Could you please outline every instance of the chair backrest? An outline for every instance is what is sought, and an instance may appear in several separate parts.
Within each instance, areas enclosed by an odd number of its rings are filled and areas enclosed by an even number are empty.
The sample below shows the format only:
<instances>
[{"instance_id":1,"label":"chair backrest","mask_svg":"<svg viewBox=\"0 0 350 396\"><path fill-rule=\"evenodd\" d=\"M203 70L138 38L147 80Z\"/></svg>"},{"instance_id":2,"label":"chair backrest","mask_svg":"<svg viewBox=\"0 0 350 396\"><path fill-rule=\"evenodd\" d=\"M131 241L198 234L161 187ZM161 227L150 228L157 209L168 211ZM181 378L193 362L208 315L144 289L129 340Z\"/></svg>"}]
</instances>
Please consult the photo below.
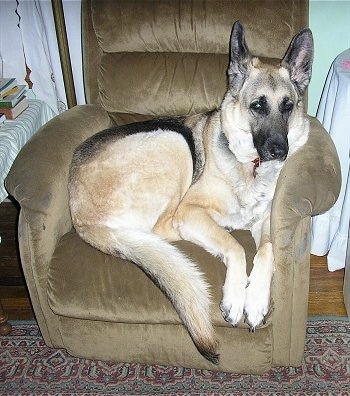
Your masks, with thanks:
<instances>
[{"instance_id":1,"label":"chair backrest","mask_svg":"<svg viewBox=\"0 0 350 396\"><path fill-rule=\"evenodd\" d=\"M245 26L247 43L252 53L259 56L274 58L281 58L293 36L308 24L308 2L304 0L128 0L113 1L109 0L85 0L83 4L83 43L84 77L87 99L87 103L100 103L119 124L158 116L183 115L204 112L219 106L226 88L226 71L228 64L229 43L232 26L237 19Z\"/></svg>"}]
</instances>

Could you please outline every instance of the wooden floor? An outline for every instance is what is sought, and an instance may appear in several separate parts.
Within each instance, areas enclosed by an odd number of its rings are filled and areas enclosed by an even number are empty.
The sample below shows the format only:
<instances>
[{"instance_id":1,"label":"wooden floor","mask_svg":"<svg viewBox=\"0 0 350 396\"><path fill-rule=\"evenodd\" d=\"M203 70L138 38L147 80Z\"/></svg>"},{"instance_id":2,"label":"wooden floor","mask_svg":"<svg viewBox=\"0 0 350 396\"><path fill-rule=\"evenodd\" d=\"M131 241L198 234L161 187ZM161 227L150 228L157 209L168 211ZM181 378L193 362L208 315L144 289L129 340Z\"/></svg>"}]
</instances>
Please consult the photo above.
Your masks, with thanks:
<instances>
[{"instance_id":1,"label":"wooden floor","mask_svg":"<svg viewBox=\"0 0 350 396\"><path fill-rule=\"evenodd\" d=\"M34 318L34 314L31 308L30 302L19 263L16 233L16 225L18 214L18 209L12 202L4 202L0 204L0 233L2 240L0 244L0 296L4 310L10 319L24 320ZM309 299L309 316L346 316L345 306L343 300L343 286L344 270L329 272L327 268L326 257L321 257L311 256L311 273Z\"/></svg>"}]
</instances>

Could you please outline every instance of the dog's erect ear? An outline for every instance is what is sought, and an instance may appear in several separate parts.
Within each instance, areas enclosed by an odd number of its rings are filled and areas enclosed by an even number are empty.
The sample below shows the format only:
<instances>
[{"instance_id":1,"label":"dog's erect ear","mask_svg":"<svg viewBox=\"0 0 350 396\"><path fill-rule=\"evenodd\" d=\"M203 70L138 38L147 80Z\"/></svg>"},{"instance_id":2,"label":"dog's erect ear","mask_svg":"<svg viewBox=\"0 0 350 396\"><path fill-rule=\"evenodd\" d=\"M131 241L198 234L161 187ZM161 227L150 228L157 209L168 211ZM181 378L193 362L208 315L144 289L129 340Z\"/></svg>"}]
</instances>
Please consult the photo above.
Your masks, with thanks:
<instances>
[{"instance_id":1,"label":"dog's erect ear","mask_svg":"<svg viewBox=\"0 0 350 396\"><path fill-rule=\"evenodd\" d=\"M281 62L281 65L289 70L292 82L294 83L300 95L302 96L311 79L313 56L314 51L313 46L313 37L310 29L304 29L294 37L284 57Z\"/></svg>"},{"instance_id":2,"label":"dog's erect ear","mask_svg":"<svg viewBox=\"0 0 350 396\"><path fill-rule=\"evenodd\" d=\"M230 62L228 70L229 88L233 96L236 97L244 83L247 73L248 65L252 58L248 48L245 42L244 29L240 21L236 21L233 27L231 35L230 50Z\"/></svg>"}]
</instances>

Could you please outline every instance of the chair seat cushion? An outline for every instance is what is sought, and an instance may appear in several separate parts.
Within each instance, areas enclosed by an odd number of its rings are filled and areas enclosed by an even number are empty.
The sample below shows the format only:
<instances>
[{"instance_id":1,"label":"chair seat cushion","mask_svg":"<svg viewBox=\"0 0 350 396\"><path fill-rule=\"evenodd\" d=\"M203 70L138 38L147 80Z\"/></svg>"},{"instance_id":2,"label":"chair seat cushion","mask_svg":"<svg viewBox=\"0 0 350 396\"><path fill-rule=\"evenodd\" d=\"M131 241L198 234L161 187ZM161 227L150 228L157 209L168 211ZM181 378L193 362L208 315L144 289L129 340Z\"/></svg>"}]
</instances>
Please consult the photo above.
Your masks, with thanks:
<instances>
[{"instance_id":1,"label":"chair seat cushion","mask_svg":"<svg viewBox=\"0 0 350 396\"><path fill-rule=\"evenodd\" d=\"M51 309L58 315L80 319L97 320L120 323L149 324L181 324L180 319L170 302L157 286L135 265L125 260L116 258L100 252L86 243L73 230L62 237L55 251L50 265L48 277L48 298ZM186 254L194 259L200 269L205 275L210 285L214 303L212 309L213 322L215 326L229 326L222 317L219 306L222 295L222 287L225 275L225 267L223 263L199 247L187 241L180 241L175 244ZM239 232L234 236L245 246L248 264L252 262L255 250L255 244L249 232ZM242 322L240 326L247 327Z\"/></svg>"}]
</instances>

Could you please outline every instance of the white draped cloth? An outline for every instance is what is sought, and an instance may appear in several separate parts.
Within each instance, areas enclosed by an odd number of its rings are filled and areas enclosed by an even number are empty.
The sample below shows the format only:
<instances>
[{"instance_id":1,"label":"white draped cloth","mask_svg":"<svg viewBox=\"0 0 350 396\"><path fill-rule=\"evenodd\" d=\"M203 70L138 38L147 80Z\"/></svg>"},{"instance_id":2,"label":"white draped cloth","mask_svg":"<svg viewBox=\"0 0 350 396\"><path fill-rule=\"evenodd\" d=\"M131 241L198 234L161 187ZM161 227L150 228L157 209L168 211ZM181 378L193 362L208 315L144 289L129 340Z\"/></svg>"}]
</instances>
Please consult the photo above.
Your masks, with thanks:
<instances>
[{"instance_id":1,"label":"white draped cloth","mask_svg":"<svg viewBox=\"0 0 350 396\"><path fill-rule=\"evenodd\" d=\"M0 204L7 196L7 192L4 185L4 181L11 167L14 160L25 143L37 132L40 127L53 118L55 114L47 104L39 100L28 99L28 108L23 112L14 120L6 120L0 127Z\"/></svg>"},{"instance_id":2,"label":"white draped cloth","mask_svg":"<svg viewBox=\"0 0 350 396\"><path fill-rule=\"evenodd\" d=\"M51 1L45 0L0 0L0 73L3 78L15 77L19 84L25 84L26 68L26 63L31 70L30 79L33 83L33 88L29 93L30 97L42 100L57 114L67 109L67 104L56 35ZM82 72L81 31L81 0L63 0L63 6L75 88L78 104L85 104L85 99Z\"/></svg>"},{"instance_id":3,"label":"white draped cloth","mask_svg":"<svg viewBox=\"0 0 350 396\"><path fill-rule=\"evenodd\" d=\"M317 255L324 255L328 253L327 257L328 269L334 271L345 267L346 253L347 249L350 215L350 174L349 170L350 158L350 48L340 54L334 61L329 71L316 116L330 134L336 146L340 161L342 176L342 184L339 197L335 204L330 210L323 214L316 216L312 219L312 236L311 253Z\"/></svg>"}]
</instances>

